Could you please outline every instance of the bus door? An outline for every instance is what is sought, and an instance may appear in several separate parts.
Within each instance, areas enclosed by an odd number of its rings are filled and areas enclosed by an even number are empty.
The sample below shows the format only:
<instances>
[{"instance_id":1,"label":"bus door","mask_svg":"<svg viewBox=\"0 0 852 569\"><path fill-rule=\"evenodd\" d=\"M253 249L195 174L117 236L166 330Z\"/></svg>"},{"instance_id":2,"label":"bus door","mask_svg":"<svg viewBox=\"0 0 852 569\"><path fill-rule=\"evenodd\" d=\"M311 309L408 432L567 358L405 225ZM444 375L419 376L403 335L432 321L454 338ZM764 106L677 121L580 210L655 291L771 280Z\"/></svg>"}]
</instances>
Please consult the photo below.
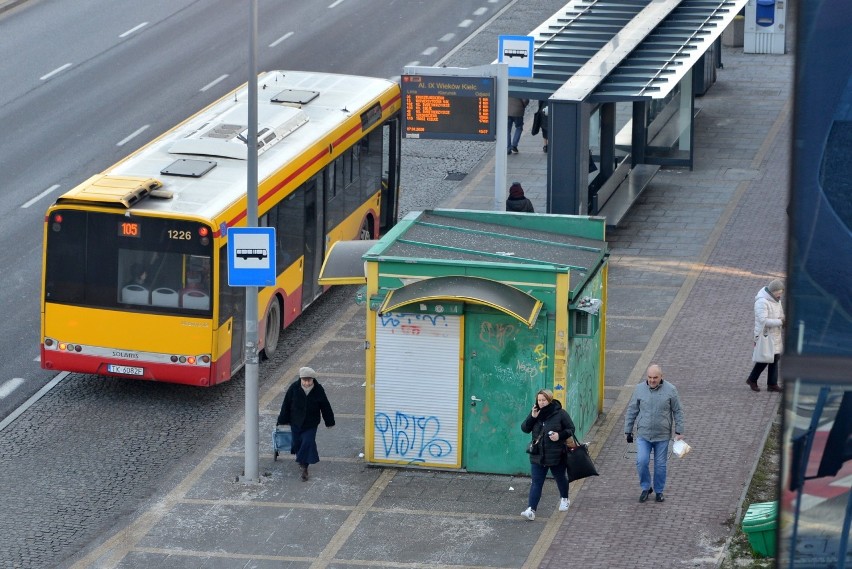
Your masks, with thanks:
<instances>
[{"instance_id":1,"label":"bus door","mask_svg":"<svg viewBox=\"0 0 852 569\"><path fill-rule=\"evenodd\" d=\"M322 175L321 173L305 183L304 208L304 257L302 295L302 309L306 308L322 291L322 287L317 283L323 259L323 233L324 217L321 209L318 205L322 203Z\"/></svg>"},{"instance_id":2,"label":"bus door","mask_svg":"<svg viewBox=\"0 0 852 569\"><path fill-rule=\"evenodd\" d=\"M227 269L228 271L227 246L223 246L220 251L220 294L219 313L220 330L223 326L230 334L230 371L232 376L244 365L245 339L245 321L246 287L232 287L228 285Z\"/></svg>"}]
</instances>

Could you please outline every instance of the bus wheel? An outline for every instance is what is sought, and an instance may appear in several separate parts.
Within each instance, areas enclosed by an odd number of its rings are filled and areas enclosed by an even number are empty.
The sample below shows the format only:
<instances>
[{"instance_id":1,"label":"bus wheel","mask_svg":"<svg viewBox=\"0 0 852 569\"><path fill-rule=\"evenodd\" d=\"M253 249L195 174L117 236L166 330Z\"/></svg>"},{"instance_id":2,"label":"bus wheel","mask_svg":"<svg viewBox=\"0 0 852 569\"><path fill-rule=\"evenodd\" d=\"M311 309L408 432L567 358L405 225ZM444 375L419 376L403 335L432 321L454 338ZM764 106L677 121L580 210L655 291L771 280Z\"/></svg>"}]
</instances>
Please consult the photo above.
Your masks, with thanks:
<instances>
[{"instance_id":1,"label":"bus wheel","mask_svg":"<svg viewBox=\"0 0 852 569\"><path fill-rule=\"evenodd\" d=\"M359 230L358 240L373 240L373 234L369 216L365 218Z\"/></svg>"},{"instance_id":2,"label":"bus wheel","mask_svg":"<svg viewBox=\"0 0 852 569\"><path fill-rule=\"evenodd\" d=\"M281 330L281 307L279 302L276 298L270 305L266 318L266 326L264 340L264 348L262 352L263 358L268 360L272 358L276 352Z\"/></svg>"}]
</instances>

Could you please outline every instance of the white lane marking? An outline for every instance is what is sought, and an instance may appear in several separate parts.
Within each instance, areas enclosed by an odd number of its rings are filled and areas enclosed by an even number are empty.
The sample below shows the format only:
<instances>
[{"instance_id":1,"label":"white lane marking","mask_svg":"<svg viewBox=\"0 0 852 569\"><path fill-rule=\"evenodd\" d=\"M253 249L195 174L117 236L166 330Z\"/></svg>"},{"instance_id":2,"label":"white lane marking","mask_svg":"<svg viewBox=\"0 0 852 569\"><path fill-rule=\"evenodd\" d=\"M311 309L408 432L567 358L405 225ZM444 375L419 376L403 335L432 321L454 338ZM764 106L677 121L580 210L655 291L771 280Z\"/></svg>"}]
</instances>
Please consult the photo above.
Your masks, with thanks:
<instances>
[{"instance_id":1,"label":"white lane marking","mask_svg":"<svg viewBox=\"0 0 852 569\"><path fill-rule=\"evenodd\" d=\"M294 35L294 32L288 32L270 44L269 45L270 49L276 46L293 35Z\"/></svg>"},{"instance_id":2,"label":"white lane marking","mask_svg":"<svg viewBox=\"0 0 852 569\"><path fill-rule=\"evenodd\" d=\"M144 125L117 143L117 146L122 146L146 130L151 126L149 125Z\"/></svg>"},{"instance_id":3,"label":"white lane marking","mask_svg":"<svg viewBox=\"0 0 852 569\"><path fill-rule=\"evenodd\" d=\"M458 24L458 27L465 28L466 28L470 27L473 23L473 21L469 19L464 20Z\"/></svg>"},{"instance_id":4,"label":"white lane marking","mask_svg":"<svg viewBox=\"0 0 852 569\"><path fill-rule=\"evenodd\" d=\"M0 421L0 431L1 431L10 424L33 404L54 387L61 381L71 373L67 372L62 372L39 390L38 392L33 395L23 404L14 411L2 421Z\"/></svg>"},{"instance_id":5,"label":"white lane marking","mask_svg":"<svg viewBox=\"0 0 852 569\"><path fill-rule=\"evenodd\" d=\"M447 42L451 40L455 37L455 33L446 33L439 41L443 42Z\"/></svg>"},{"instance_id":6,"label":"white lane marking","mask_svg":"<svg viewBox=\"0 0 852 569\"><path fill-rule=\"evenodd\" d=\"M228 74L224 74L219 77L206 85L199 90L203 92L206 91L225 79L229 76Z\"/></svg>"},{"instance_id":7,"label":"white lane marking","mask_svg":"<svg viewBox=\"0 0 852 569\"><path fill-rule=\"evenodd\" d=\"M334 8L343 2L345 0L335 0L333 3L328 6L329 9Z\"/></svg>"},{"instance_id":8,"label":"white lane marking","mask_svg":"<svg viewBox=\"0 0 852 569\"><path fill-rule=\"evenodd\" d=\"M46 80L72 66L70 62L63 65L45 75L39 78L41 80Z\"/></svg>"},{"instance_id":9,"label":"white lane marking","mask_svg":"<svg viewBox=\"0 0 852 569\"><path fill-rule=\"evenodd\" d=\"M436 51L437 51L437 47L433 46L426 49L422 52L422 55L427 56L431 55L432 54Z\"/></svg>"},{"instance_id":10,"label":"white lane marking","mask_svg":"<svg viewBox=\"0 0 852 569\"><path fill-rule=\"evenodd\" d=\"M476 10L472 13L476 16L480 16L484 14L488 11L488 9L484 7L481 7Z\"/></svg>"},{"instance_id":11,"label":"white lane marking","mask_svg":"<svg viewBox=\"0 0 852 569\"><path fill-rule=\"evenodd\" d=\"M14 378L0 385L0 399L4 398L11 394L17 388L24 383L24 378Z\"/></svg>"},{"instance_id":12,"label":"white lane marking","mask_svg":"<svg viewBox=\"0 0 852 569\"><path fill-rule=\"evenodd\" d=\"M136 26L119 35L119 38L123 38L130 35L135 32L144 27L149 23L147 22L143 22Z\"/></svg>"},{"instance_id":13,"label":"white lane marking","mask_svg":"<svg viewBox=\"0 0 852 569\"><path fill-rule=\"evenodd\" d=\"M22 205L21 208L28 208L42 198L60 187L58 184L55 184L45 190Z\"/></svg>"}]
</instances>

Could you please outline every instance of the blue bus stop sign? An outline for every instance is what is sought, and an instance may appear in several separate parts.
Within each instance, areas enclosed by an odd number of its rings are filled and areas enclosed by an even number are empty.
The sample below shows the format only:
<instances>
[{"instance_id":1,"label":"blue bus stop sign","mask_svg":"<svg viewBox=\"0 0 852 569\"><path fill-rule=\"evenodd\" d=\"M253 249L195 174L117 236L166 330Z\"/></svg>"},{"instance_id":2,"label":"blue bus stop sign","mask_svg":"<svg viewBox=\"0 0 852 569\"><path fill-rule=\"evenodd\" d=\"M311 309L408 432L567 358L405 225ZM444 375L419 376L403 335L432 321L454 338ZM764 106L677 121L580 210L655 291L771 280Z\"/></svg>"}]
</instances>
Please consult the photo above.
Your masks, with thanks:
<instances>
[{"instance_id":1,"label":"blue bus stop sign","mask_svg":"<svg viewBox=\"0 0 852 569\"><path fill-rule=\"evenodd\" d=\"M275 284L275 261L276 257L275 244L275 229L270 227L254 227L236 228L232 227L227 230L228 242L228 286L270 286Z\"/></svg>"},{"instance_id":2,"label":"blue bus stop sign","mask_svg":"<svg viewBox=\"0 0 852 569\"><path fill-rule=\"evenodd\" d=\"M498 63L503 63L507 64L509 77L529 78L533 78L534 58L534 38L531 36L520 36L500 35L498 39L499 54L498 55Z\"/></svg>"}]
</instances>

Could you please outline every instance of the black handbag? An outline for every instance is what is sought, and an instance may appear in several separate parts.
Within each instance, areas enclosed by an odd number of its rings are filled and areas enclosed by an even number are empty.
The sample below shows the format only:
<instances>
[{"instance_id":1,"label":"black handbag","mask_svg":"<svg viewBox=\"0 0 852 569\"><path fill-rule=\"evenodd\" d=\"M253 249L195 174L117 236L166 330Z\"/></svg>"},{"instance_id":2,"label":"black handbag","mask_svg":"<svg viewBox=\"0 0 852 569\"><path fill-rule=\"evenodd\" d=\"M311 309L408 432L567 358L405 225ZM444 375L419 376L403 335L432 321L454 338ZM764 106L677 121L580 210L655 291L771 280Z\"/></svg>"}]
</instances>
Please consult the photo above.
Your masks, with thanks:
<instances>
[{"instance_id":1,"label":"black handbag","mask_svg":"<svg viewBox=\"0 0 852 569\"><path fill-rule=\"evenodd\" d=\"M542 117L540 111L537 111L534 115L531 130L531 135L537 135L540 131L542 124Z\"/></svg>"},{"instance_id":2,"label":"black handbag","mask_svg":"<svg viewBox=\"0 0 852 569\"><path fill-rule=\"evenodd\" d=\"M566 462L568 478L569 482L585 478L591 476L599 476L596 468L588 452L587 444L580 444L576 437L572 435L575 446L572 448L566 445Z\"/></svg>"}]
</instances>

